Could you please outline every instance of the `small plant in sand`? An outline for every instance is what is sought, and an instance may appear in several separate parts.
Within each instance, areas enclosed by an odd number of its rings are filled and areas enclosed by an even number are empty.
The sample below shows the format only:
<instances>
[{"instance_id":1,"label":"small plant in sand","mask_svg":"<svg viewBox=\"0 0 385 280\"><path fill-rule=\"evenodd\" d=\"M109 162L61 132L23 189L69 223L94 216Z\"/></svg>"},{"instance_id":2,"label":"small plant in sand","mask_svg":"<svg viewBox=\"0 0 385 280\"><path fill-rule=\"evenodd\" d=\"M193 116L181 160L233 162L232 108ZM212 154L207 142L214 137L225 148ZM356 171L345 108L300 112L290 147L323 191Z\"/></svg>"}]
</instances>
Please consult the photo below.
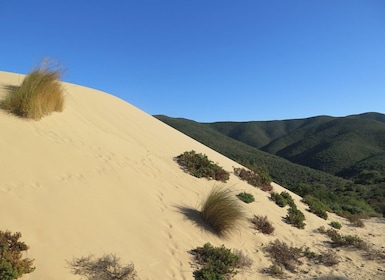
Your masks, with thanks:
<instances>
[{"instance_id":1,"label":"small plant in sand","mask_svg":"<svg viewBox=\"0 0 385 280\"><path fill-rule=\"evenodd\" d=\"M134 280L138 279L137 274L132 263L127 265L122 266L120 263L120 259L113 254L108 254L110 255L105 255L99 258L96 258L92 255L75 259L68 263L72 273L75 275L79 275L83 277L88 280Z\"/></svg>"},{"instance_id":2,"label":"small plant in sand","mask_svg":"<svg viewBox=\"0 0 385 280\"><path fill-rule=\"evenodd\" d=\"M255 201L254 196L252 194L245 192L241 192L243 193L239 193L237 196L240 200L246 203L250 203Z\"/></svg>"},{"instance_id":3,"label":"small plant in sand","mask_svg":"<svg viewBox=\"0 0 385 280\"><path fill-rule=\"evenodd\" d=\"M270 242L266 249L266 250L273 260L274 264L280 267L282 267L291 272L295 272L297 265L303 264L300 259L302 256L302 249L288 246L286 242L282 242L277 239L276 241Z\"/></svg>"},{"instance_id":4,"label":"small plant in sand","mask_svg":"<svg viewBox=\"0 0 385 280\"><path fill-rule=\"evenodd\" d=\"M198 178L204 177L208 179L213 179L219 181L225 182L229 179L230 173L226 171L221 167L209 160L207 156L203 154L194 152L196 151L192 151L186 152L176 157L176 160L181 167L190 174Z\"/></svg>"},{"instance_id":5,"label":"small plant in sand","mask_svg":"<svg viewBox=\"0 0 385 280\"><path fill-rule=\"evenodd\" d=\"M285 191L284 191L279 194L280 193L272 192L271 194L271 198L277 205L281 207L285 207L287 205L293 206L295 204L293 199L289 193Z\"/></svg>"},{"instance_id":6,"label":"small plant in sand","mask_svg":"<svg viewBox=\"0 0 385 280\"><path fill-rule=\"evenodd\" d=\"M287 215L285 218L288 223L291 224L300 229L302 229L304 228L306 224L304 223L305 219L303 212L297 209L295 205L294 207L290 207L288 210L288 214Z\"/></svg>"},{"instance_id":7,"label":"small plant in sand","mask_svg":"<svg viewBox=\"0 0 385 280\"><path fill-rule=\"evenodd\" d=\"M242 268L251 266L252 261L246 256L237 252L233 253L230 249L225 248L223 245L220 247L213 247L210 243L206 243L203 247L198 247L190 252L195 256L195 261L202 267L194 272L195 279L202 280L225 280L236 274L237 270Z\"/></svg>"},{"instance_id":8,"label":"small plant in sand","mask_svg":"<svg viewBox=\"0 0 385 280\"><path fill-rule=\"evenodd\" d=\"M342 227L342 226L339 222L333 221L330 223L330 226L336 229L341 229Z\"/></svg>"},{"instance_id":9,"label":"small plant in sand","mask_svg":"<svg viewBox=\"0 0 385 280\"><path fill-rule=\"evenodd\" d=\"M364 223L361 218L356 215L348 215L348 217L347 218L350 223L350 225L355 227L359 227L363 228L365 226Z\"/></svg>"},{"instance_id":10,"label":"small plant in sand","mask_svg":"<svg viewBox=\"0 0 385 280\"><path fill-rule=\"evenodd\" d=\"M205 199L202 204L201 209L201 215L202 219L210 225L219 236L225 236L231 232L237 226L238 222L244 219L245 215L240 204L235 198L229 189L225 189L222 187L214 187Z\"/></svg>"},{"instance_id":11,"label":"small plant in sand","mask_svg":"<svg viewBox=\"0 0 385 280\"><path fill-rule=\"evenodd\" d=\"M310 213L311 212L324 219L327 220L328 216L327 212L325 211L329 210L327 206L320 200L319 199L309 195L305 196L302 201L309 206Z\"/></svg>"},{"instance_id":12,"label":"small plant in sand","mask_svg":"<svg viewBox=\"0 0 385 280\"><path fill-rule=\"evenodd\" d=\"M254 215L254 216L251 220L251 222L254 226L255 229L265 234L271 234L273 233L275 229L267 218L267 216L260 216Z\"/></svg>"},{"instance_id":13,"label":"small plant in sand","mask_svg":"<svg viewBox=\"0 0 385 280\"><path fill-rule=\"evenodd\" d=\"M51 113L57 111L59 112L63 110L64 101L63 90L60 81L61 75L63 71L52 65L52 64L49 60L45 60L39 68L33 70L25 77L20 86L7 86L5 87L8 92L5 98L1 103L1 107L20 117L38 120Z\"/></svg>"},{"instance_id":14,"label":"small plant in sand","mask_svg":"<svg viewBox=\"0 0 385 280\"><path fill-rule=\"evenodd\" d=\"M29 249L27 245L23 242L19 241L21 237L21 233L12 233L8 231L0 231L0 279L5 280L10 280L20 278L22 275L33 272L36 269L33 266L33 260L26 258L22 260L22 255L23 251L27 251Z\"/></svg>"}]
</instances>

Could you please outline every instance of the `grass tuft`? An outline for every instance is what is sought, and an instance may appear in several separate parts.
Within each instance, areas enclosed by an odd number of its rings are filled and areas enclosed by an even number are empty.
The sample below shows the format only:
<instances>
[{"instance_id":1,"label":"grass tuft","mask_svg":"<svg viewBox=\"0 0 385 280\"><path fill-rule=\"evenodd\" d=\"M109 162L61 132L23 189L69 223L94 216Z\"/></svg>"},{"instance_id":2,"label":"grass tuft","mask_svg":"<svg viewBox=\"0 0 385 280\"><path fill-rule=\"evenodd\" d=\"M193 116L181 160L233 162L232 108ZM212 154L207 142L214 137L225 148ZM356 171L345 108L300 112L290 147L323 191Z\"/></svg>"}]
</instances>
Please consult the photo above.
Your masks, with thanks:
<instances>
[{"instance_id":1,"label":"grass tuft","mask_svg":"<svg viewBox=\"0 0 385 280\"><path fill-rule=\"evenodd\" d=\"M47 115L55 111L60 112L63 110L64 102L63 89L61 85L60 80L63 71L52 65L49 60L44 60L40 67L33 70L26 76L20 86L6 86L7 94L5 98L1 103L2 108L20 117L38 120Z\"/></svg>"},{"instance_id":2,"label":"grass tuft","mask_svg":"<svg viewBox=\"0 0 385 280\"><path fill-rule=\"evenodd\" d=\"M207 197L202 203L201 212L202 219L210 225L215 231L218 235L224 237L228 235L237 225L239 221L245 218L245 215L240 204L235 198L229 189L225 189L222 187L214 187Z\"/></svg>"}]
</instances>

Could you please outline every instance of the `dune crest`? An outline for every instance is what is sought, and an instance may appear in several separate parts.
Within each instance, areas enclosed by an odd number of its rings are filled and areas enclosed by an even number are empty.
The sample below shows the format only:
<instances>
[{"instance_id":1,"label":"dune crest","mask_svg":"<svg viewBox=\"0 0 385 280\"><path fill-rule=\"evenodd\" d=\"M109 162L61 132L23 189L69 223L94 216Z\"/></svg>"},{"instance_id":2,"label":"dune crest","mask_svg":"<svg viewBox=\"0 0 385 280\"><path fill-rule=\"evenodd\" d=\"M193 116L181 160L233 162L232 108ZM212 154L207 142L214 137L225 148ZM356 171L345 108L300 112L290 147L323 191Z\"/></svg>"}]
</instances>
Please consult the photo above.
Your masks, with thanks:
<instances>
[{"instance_id":1,"label":"dune crest","mask_svg":"<svg viewBox=\"0 0 385 280\"><path fill-rule=\"evenodd\" d=\"M293 194L299 209L305 213L307 227L303 230L295 228L282 221L287 209L277 207L269 198L269 194L253 187L242 181L232 174L226 186L233 189L235 194L244 191L252 193L257 201L243 206L248 215L267 215L275 227L274 236L266 236L254 230L247 222L227 239L221 239L187 215L183 210L196 209L201 201L218 182L199 179L184 173L173 158L185 151L194 150L204 154L230 172L240 165L170 127L121 99L100 91L64 82L65 103L63 112L55 113L38 121L21 119L0 109L0 126L2 131L0 139L1 171L0 198L1 230L21 231L23 241L30 246L27 257L35 259L36 271L21 278L35 280L54 279L59 280L80 278L71 274L66 261L91 254L98 256L113 253L121 258L122 263L133 262L140 279L193 279L192 255L188 251L209 242L216 246L224 245L229 248L241 250L254 260L252 268L237 275L235 279L272 279L261 271L272 263L263 251L263 247L277 238L295 246L308 246L317 251L325 249L327 238L314 230L322 226L328 227L331 219L343 223L342 233L357 234L380 247L384 242L385 223L381 220L368 221L365 228L351 228L345 220L330 213L328 222L307 212L299 197ZM300 269L309 272L288 276L299 279L305 279L321 275L333 274L354 279L381 279L384 275L379 263L365 261L357 251L345 256L341 251L342 262L336 267L330 268L319 265L310 267L305 264ZM0 85L19 85L24 76L13 73L0 72ZM285 189L273 183L274 189L279 192ZM0 99L6 92L0 88Z\"/></svg>"}]
</instances>

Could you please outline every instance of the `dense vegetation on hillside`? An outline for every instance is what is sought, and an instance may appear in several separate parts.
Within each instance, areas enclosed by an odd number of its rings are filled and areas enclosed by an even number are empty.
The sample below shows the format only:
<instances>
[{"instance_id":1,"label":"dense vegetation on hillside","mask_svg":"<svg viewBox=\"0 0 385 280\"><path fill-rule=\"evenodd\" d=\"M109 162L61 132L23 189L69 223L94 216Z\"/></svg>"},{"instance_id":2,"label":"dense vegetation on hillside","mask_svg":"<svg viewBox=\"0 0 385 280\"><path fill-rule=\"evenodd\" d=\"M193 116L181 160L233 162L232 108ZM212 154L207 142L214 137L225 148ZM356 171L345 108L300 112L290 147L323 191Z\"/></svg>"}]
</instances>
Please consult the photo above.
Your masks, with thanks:
<instances>
[{"instance_id":1,"label":"dense vegetation on hillside","mask_svg":"<svg viewBox=\"0 0 385 280\"><path fill-rule=\"evenodd\" d=\"M255 169L263 169L269 172L274 181L303 196L310 194L326 203L332 210L342 213L363 214L373 214L373 209L379 213L385 214L385 115L374 113L361 114L340 118L322 116L305 119L274 121L232 122L200 123L185 119L162 116L155 116L160 120L213 149L242 164Z\"/></svg>"}]
</instances>

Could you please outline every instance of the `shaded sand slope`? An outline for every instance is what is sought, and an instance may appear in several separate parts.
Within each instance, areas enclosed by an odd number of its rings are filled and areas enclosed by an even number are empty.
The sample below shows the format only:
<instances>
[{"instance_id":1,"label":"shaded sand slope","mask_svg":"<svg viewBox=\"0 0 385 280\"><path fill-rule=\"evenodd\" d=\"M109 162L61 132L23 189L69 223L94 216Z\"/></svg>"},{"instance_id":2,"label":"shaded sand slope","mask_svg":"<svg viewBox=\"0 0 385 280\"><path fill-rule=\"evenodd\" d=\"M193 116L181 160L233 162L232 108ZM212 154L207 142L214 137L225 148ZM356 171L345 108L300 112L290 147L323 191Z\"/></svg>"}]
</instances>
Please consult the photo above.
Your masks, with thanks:
<instances>
[{"instance_id":1,"label":"shaded sand slope","mask_svg":"<svg viewBox=\"0 0 385 280\"><path fill-rule=\"evenodd\" d=\"M188 251L207 242L220 246L242 250L254 260L253 268L237 275L236 279L271 279L260 271L272 264L262 250L263 246L277 238L295 246L310 246L317 252L324 249L326 238L313 230L321 226L329 223L307 212L299 197L294 195L300 209L306 213L306 230L299 230L283 222L286 210L278 207L269 200L269 194L249 186L232 175L226 186L233 189L235 193L246 191L254 194L256 202L243 207L250 217L254 214L267 215L277 229L272 237L258 233L246 222L227 240L217 238L200 221L196 211L202 198L218 183L204 179L197 179L183 172L172 158L190 149L207 154L209 158L229 171L238 164L177 131L129 104L111 95L85 87L64 83L66 91L64 112L55 113L38 121L24 120L0 110L1 135L0 140L0 210L1 230L21 231L23 240L30 246L28 257L35 259L36 271L21 279L80 279L71 274L66 261L78 257L94 254L100 256L106 253L116 253L123 263L133 262L141 279L193 279L192 258ZM356 252L343 252L340 258L345 261L333 268L303 265L300 269L306 272L289 277L304 279L313 276L333 273L357 279L378 279L382 278L381 265L374 262L368 263ZM355 231L379 244L385 244L381 234L385 228L382 221L372 221L363 229L351 229L343 219L333 216L335 220L340 220L347 232ZM0 72L0 85L20 84L23 75ZM283 191L282 187L274 184L275 191ZM4 97L4 90L0 89L0 98Z\"/></svg>"}]
</instances>

